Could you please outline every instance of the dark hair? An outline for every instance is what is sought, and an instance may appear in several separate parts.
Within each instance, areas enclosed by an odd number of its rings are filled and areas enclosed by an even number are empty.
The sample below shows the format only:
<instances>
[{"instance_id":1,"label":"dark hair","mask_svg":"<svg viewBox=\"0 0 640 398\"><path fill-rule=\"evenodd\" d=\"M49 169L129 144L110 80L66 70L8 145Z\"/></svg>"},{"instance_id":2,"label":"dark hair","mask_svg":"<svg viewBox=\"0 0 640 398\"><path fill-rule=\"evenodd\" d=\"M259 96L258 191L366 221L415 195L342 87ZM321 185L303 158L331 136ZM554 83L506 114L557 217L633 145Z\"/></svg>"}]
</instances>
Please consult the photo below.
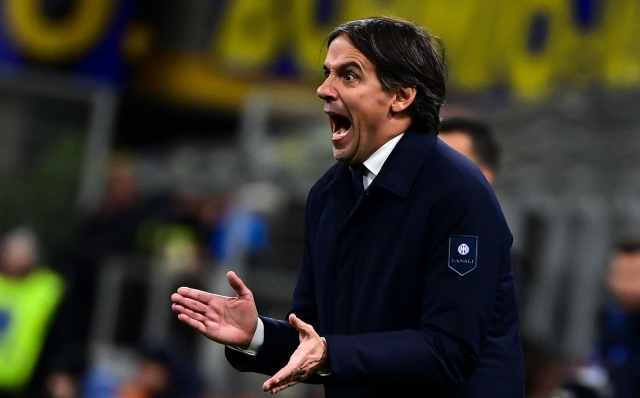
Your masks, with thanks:
<instances>
[{"instance_id":1,"label":"dark hair","mask_svg":"<svg viewBox=\"0 0 640 398\"><path fill-rule=\"evenodd\" d=\"M627 229L628 230L624 230L616 236L614 246L616 251L621 253L630 254L640 252L640 231Z\"/></svg>"},{"instance_id":2,"label":"dark hair","mask_svg":"<svg viewBox=\"0 0 640 398\"><path fill-rule=\"evenodd\" d=\"M499 167L500 149L491 129L486 123L476 120L469 119L461 117L451 117L443 120L440 127L440 134L458 131L467 135L471 140L473 153L480 165L489 167L497 171Z\"/></svg>"},{"instance_id":3,"label":"dark hair","mask_svg":"<svg viewBox=\"0 0 640 398\"><path fill-rule=\"evenodd\" d=\"M410 22L386 17L373 17L347 22L337 27L328 35L327 46L338 37L343 35L374 64L378 78L384 90L388 91L408 87L414 87L418 90L415 99L409 108L413 125L420 129L432 129L436 135L440 124L439 110L444 101L446 90L445 86L446 72L443 47L438 38L430 35L423 29ZM437 41L442 49L441 53L436 50L433 41Z\"/></svg>"}]
</instances>

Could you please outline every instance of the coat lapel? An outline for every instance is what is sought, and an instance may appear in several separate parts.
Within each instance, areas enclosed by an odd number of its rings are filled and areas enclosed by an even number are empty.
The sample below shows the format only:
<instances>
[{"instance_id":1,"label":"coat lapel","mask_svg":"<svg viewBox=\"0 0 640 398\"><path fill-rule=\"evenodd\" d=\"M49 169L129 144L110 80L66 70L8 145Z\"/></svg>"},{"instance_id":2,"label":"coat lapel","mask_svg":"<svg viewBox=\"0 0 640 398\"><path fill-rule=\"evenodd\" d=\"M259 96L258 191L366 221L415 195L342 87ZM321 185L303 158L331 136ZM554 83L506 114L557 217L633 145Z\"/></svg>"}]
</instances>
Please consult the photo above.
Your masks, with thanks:
<instances>
[{"instance_id":1,"label":"coat lapel","mask_svg":"<svg viewBox=\"0 0 640 398\"><path fill-rule=\"evenodd\" d=\"M421 132L410 128L400 140L385 162L380 172L373 181L367 190L378 189L383 189L404 198L408 196L415 179L426 158L427 154L437 140L437 134ZM356 198L351 185L351 172L348 166L340 164L331 181L325 186L324 191L329 191L330 205L340 208L339 214L343 215L343 229L351 220L361 205L364 197Z\"/></svg>"},{"instance_id":2,"label":"coat lapel","mask_svg":"<svg viewBox=\"0 0 640 398\"><path fill-rule=\"evenodd\" d=\"M420 169L426 160L427 154L433 146L438 138L434 133L419 132L413 129L409 129L400 140L385 162L380 172L372 182L370 189L379 188L384 189L403 198L407 197L416 178Z\"/></svg>"}]
</instances>

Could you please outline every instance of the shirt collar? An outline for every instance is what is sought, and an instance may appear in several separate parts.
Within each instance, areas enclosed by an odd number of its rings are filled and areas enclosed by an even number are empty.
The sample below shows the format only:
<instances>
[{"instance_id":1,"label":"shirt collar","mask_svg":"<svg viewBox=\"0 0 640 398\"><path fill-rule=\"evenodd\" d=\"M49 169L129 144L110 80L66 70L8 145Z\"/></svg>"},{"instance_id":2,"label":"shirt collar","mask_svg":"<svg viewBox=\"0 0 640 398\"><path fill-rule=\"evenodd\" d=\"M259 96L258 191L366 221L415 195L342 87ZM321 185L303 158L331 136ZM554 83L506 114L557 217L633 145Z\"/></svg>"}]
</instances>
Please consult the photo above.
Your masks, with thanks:
<instances>
[{"instance_id":1,"label":"shirt collar","mask_svg":"<svg viewBox=\"0 0 640 398\"><path fill-rule=\"evenodd\" d=\"M415 179L423 164L430 159L428 155L435 144L439 141L437 135L434 131L428 131L411 128L406 131L384 163L385 167L371 184L404 198L408 196ZM324 186L323 191L328 191L336 184L340 183L344 191L350 187L352 176L349 166L343 163L337 163L335 171L330 181Z\"/></svg>"},{"instance_id":2,"label":"shirt collar","mask_svg":"<svg viewBox=\"0 0 640 398\"><path fill-rule=\"evenodd\" d=\"M369 172L373 174L373 178L379 174L382 167L400 139L401 139L405 132L403 132L386 143L377 150L366 160L363 163Z\"/></svg>"}]
</instances>

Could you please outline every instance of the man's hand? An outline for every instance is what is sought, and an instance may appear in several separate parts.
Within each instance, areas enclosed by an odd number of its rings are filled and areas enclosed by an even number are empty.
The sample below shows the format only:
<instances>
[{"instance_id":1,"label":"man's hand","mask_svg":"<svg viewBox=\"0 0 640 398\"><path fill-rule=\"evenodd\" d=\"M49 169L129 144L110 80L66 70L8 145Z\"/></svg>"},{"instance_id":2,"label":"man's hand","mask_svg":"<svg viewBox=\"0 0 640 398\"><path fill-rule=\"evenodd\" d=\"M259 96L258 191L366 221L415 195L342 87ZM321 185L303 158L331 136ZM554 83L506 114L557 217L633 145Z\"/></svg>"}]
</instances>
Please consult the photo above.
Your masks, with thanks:
<instances>
[{"instance_id":1,"label":"man's hand","mask_svg":"<svg viewBox=\"0 0 640 398\"><path fill-rule=\"evenodd\" d=\"M231 271L226 274L229 284L238 295L234 298L217 295L194 289L182 287L170 297L173 301L172 310L177 313L179 320L198 330L208 338L216 342L227 345L235 346L245 349L249 346L257 328L258 314L252 293L235 273Z\"/></svg>"},{"instance_id":2,"label":"man's hand","mask_svg":"<svg viewBox=\"0 0 640 398\"><path fill-rule=\"evenodd\" d=\"M328 352L325 341L316 333L312 326L302 321L293 314L289 315L289 322L300 334L300 345L293 354L288 364L263 384L263 391L274 394L287 388L303 381L314 374L319 371L326 373L330 373L328 357Z\"/></svg>"}]
</instances>

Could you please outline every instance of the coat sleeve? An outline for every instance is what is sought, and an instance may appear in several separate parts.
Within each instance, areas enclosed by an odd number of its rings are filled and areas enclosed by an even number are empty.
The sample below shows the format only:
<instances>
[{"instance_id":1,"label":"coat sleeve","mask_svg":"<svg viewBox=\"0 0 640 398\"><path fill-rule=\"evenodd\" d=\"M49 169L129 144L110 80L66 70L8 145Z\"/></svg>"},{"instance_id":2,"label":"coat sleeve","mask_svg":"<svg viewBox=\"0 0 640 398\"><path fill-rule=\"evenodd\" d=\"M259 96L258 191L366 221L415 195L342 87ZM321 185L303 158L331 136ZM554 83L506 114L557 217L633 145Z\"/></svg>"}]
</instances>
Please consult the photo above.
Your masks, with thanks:
<instances>
[{"instance_id":1,"label":"coat sleeve","mask_svg":"<svg viewBox=\"0 0 640 398\"><path fill-rule=\"evenodd\" d=\"M501 264L508 261L511 237L496 199L490 189L480 183L451 189L433 203L424 239L426 256L420 319L417 329L355 335L325 335L329 351L329 357L332 374L330 383L334 385L358 385L380 382L424 382L448 385L460 383L468 379L475 368L492 319L492 314L499 288L498 281ZM462 276L448 267L449 245L450 236L478 236L477 268Z\"/></svg>"},{"instance_id":2,"label":"coat sleeve","mask_svg":"<svg viewBox=\"0 0 640 398\"><path fill-rule=\"evenodd\" d=\"M254 357L226 348L225 355L230 364L239 371L260 373L268 375L273 375L287 364L291 356L298 347L299 343L299 334L287 321L279 320L261 316L264 326L264 342ZM293 297L293 307L289 313L295 313L298 318L311 325L318 331L316 298L315 294L314 275L311 263L311 244L314 221L310 216L315 202L313 199L316 186L310 191L305 216L305 225L303 255L302 263ZM310 382L320 382L314 377Z\"/></svg>"}]
</instances>

